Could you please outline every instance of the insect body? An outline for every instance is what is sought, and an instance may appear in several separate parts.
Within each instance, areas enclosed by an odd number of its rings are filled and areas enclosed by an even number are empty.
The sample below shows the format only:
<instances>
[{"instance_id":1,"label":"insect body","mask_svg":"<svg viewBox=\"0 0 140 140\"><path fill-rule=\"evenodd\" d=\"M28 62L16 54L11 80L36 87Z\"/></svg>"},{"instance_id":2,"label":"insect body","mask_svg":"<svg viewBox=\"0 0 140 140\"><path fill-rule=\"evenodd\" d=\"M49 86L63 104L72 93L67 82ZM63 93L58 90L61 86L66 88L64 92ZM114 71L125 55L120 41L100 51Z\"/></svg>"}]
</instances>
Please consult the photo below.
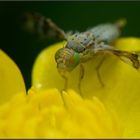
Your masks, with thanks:
<instances>
[{"instance_id":1,"label":"insect body","mask_svg":"<svg viewBox=\"0 0 140 140\"><path fill-rule=\"evenodd\" d=\"M129 64L135 68L139 70L140 64L138 57L139 59L139 54L119 50L109 44L119 37L121 29L125 24L124 20L120 20L113 24L109 23L99 25L92 28L84 32L80 33L75 33L70 35L66 33L50 20L48 20L44 18L39 18L43 20L42 22L35 19L36 23L37 25L41 25L43 27L42 31L46 33L46 35L50 34L61 38L67 41L66 45L62 48L57 51L55 55L55 59L57 64L57 68L62 77L64 78L66 82L65 83L64 90L68 89L67 88L67 78L66 74L67 72L71 72L77 65L80 65L80 74L79 83L78 85L80 90L81 86L81 81L84 75L84 68L82 64L93 58L94 55L100 54L104 55L105 54L111 54L115 55L120 58L124 62ZM98 77L101 84L103 85L99 72L99 69L104 59L103 59L96 68ZM35 17L37 16L33 15L35 16L32 16L32 21Z\"/></svg>"},{"instance_id":2,"label":"insect body","mask_svg":"<svg viewBox=\"0 0 140 140\"><path fill-rule=\"evenodd\" d=\"M122 51L118 50L109 44L119 37L121 28L125 25L122 21L119 21L113 24L102 24L95 27L82 33L76 33L72 35L67 37L67 42L65 46L61 49L56 52L55 58L57 63L57 67L59 72L66 80L64 89L68 88L67 87L67 80L65 76L66 71L72 71L76 66L80 64L80 75L79 82L78 86L81 94L81 82L84 76L84 68L82 64L83 63L93 58L94 55L100 54L104 55L105 54L113 54L120 58L120 59L126 63L130 64L132 66L137 69L140 67L140 63L138 59L139 54L131 53L126 51ZM104 60L104 56L103 58L96 68L98 78L102 86L104 86L104 84L101 78L99 71L100 67Z\"/></svg>"},{"instance_id":3,"label":"insect body","mask_svg":"<svg viewBox=\"0 0 140 140\"><path fill-rule=\"evenodd\" d=\"M80 64L81 65L80 69L82 74L80 75L79 84L79 90L81 87L81 81L84 75L84 69L82 65L82 63L83 63L93 58L94 55L100 53L105 54L103 53L113 54L119 57L119 58L127 63L131 64L134 68L138 69L139 67L138 55L128 52L124 51L120 51L116 49L113 46L107 45L112 42L119 37L120 33L120 28L124 25L120 21L118 22L114 24L102 24L95 27L85 32L81 33L76 33L72 35L67 37L67 42L65 46L61 49L56 52L55 58L57 63L57 67L59 71L59 72L64 78L66 71L72 71L76 66ZM100 76L99 69L104 59L103 58L99 64L96 69L98 78L102 86L104 86L103 82ZM65 85L65 88L67 88L67 85Z\"/></svg>"},{"instance_id":4,"label":"insect body","mask_svg":"<svg viewBox=\"0 0 140 140\"><path fill-rule=\"evenodd\" d=\"M116 50L114 48L106 44L113 42L118 37L120 33L120 28L116 25L118 24L102 24L87 31L82 33L76 33L72 35L67 37L67 44L63 47L65 48L61 49L57 52L55 57L56 59L58 69L66 69L69 71L71 71L73 66L74 69L78 64L77 62L81 63L86 61L93 57L96 53L100 52L104 52L113 53L112 50ZM78 57L73 57L76 55ZM74 59L73 61L71 60ZM67 62L69 61L70 63ZM71 56L70 54L71 52ZM61 61L62 60L64 61Z\"/></svg>"}]
</instances>

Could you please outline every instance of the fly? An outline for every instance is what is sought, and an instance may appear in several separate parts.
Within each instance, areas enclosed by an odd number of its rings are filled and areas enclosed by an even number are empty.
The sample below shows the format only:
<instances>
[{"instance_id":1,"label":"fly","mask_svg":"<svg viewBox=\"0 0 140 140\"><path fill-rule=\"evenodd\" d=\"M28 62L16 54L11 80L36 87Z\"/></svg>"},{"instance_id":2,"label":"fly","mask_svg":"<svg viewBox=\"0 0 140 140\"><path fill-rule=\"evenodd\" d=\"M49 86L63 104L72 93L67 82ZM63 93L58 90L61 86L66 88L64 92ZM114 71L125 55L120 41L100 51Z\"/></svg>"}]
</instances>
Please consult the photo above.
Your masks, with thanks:
<instances>
[{"instance_id":1,"label":"fly","mask_svg":"<svg viewBox=\"0 0 140 140\"><path fill-rule=\"evenodd\" d=\"M119 50L113 46L109 45L120 36L121 28L123 28L125 24L125 20L118 20L117 22L113 23L109 23L101 24L85 31L86 32L79 32L68 34L70 33L66 33L53 22L51 20L44 17L38 14L28 14L28 20L26 19L28 22L27 26L30 30L31 31L44 37L57 37L63 40L67 40L65 46L57 51L55 55L55 60L57 64L57 69L60 74L65 80L64 90L66 90L68 85L67 82L68 82L67 73L69 73L73 70L79 65L80 65L80 73L78 87L81 94L81 82L84 76L84 70L83 63L86 63L87 61L92 59L95 55L100 54L104 55L105 54L112 54L116 56L126 63L130 65L136 69L139 69L140 65L139 56L139 54L135 52L131 52ZM99 71L100 67L104 60L104 56L103 58L100 62L96 68L98 78L102 86L104 86L104 84L101 78Z\"/></svg>"}]
</instances>

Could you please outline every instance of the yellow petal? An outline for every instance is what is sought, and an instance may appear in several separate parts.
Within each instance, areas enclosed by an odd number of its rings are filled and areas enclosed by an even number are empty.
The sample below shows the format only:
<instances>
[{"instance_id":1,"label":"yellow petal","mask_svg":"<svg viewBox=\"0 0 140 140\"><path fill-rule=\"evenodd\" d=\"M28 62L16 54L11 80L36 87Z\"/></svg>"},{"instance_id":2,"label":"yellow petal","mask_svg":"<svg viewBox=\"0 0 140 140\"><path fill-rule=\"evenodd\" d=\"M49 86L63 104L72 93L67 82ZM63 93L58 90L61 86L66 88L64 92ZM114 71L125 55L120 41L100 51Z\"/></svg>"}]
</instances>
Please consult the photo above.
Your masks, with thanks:
<instances>
[{"instance_id":1,"label":"yellow petal","mask_svg":"<svg viewBox=\"0 0 140 140\"><path fill-rule=\"evenodd\" d=\"M121 38L115 42L115 46L119 49L121 50L132 51L140 51L140 38L130 37L128 38Z\"/></svg>"},{"instance_id":2,"label":"yellow petal","mask_svg":"<svg viewBox=\"0 0 140 140\"><path fill-rule=\"evenodd\" d=\"M64 43L64 42L60 43L59 43L49 47L49 48L44 49L39 55L36 60L33 67L32 76L32 84L34 87L41 88L55 88L62 89L64 84L64 81L59 74L56 68L56 63L54 58L55 54L55 53L58 49L63 47Z\"/></svg>"},{"instance_id":3,"label":"yellow petal","mask_svg":"<svg viewBox=\"0 0 140 140\"><path fill-rule=\"evenodd\" d=\"M24 83L23 78L20 71L17 66L11 59L10 57L5 54L1 49L0 51L0 103L2 103L8 100L15 94L19 92L25 92L25 87Z\"/></svg>"},{"instance_id":4,"label":"yellow petal","mask_svg":"<svg viewBox=\"0 0 140 140\"><path fill-rule=\"evenodd\" d=\"M127 64L121 61L120 59L113 55L106 55L105 60L100 69L100 73L102 80L104 84L104 87L102 87L97 76L96 67L100 61L103 56L96 56L91 60L84 64L85 72L84 77L82 81L82 90L83 96L90 99L93 95L96 96L106 104L110 109L114 110L118 113L121 118L122 123L126 128L123 136L134 137L140 136L140 114L137 112L140 112L140 86L139 88L140 80L140 72L135 69ZM56 64L54 59L54 55L57 49L63 47L63 43L59 43L51 46L47 49L43 50L38 57L34 65L32 79L34 87L41 87L46 88L55 87L59 89L63 89L64 81L58 73L56 68ZM123 38L116 41L114 45L123 50L134 51L140 51L140 38L130 38ZM69 76L68 88L71 88L78 92L77 88L79 75L79 66L73 70Z\"/></svg>"},{"instance_id":5,"label":"yellow petal","mask_svg":"<svg viewBox=\"0 0 140 140\"><path fill-rule=\"evenodd\" d=\"M123 80L125 84L121 84L124 85L126 85L127 83L126 90L124 88L124 92L123 95L119 94L117 95L116 99L118 99L120 105L118 106L118 110L121 110L121 115L124 115L123 119L125 127L124 136L124 137L139 138L140 136L140 99L140 89L139 85L140 81L140 71L128 71L129 73L125 76L128 76L128 78L124 78L127 80ZM123 38L115 42L117 48L124 50L126 50L134 52L140 52L140 38L137 38L132 37L128 38ZM126 68L125 70L124 68L124 73L127 72Z\"/></svg>"}]
</instances>

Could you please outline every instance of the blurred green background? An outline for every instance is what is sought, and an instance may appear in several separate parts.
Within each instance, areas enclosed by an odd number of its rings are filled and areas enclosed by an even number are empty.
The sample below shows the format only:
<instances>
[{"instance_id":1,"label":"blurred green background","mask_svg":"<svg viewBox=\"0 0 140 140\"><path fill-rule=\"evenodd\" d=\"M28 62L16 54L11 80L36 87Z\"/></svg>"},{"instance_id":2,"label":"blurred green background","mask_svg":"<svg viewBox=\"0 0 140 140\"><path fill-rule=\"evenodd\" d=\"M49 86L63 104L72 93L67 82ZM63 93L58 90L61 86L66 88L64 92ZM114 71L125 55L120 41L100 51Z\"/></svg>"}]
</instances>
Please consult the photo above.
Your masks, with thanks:
<instances>
[{"instance_id":1,"label":"blurred green background","mask_svg":"<svg viewBox=\"0 0 140 140\"><path fill-rule=\"evenodd\" d=\"M111 22L123 17L127 19L128 23L122 33L122 36L131 36L140 37L140 2L101 2L96 2L92 1L88 2L65 2L41 1L43 2L36 1L24 2L15 2L0 2L0 45L3 50L15 61L21 70L25 80L27 88L29 88L31 83L31 72L33 63L36 57L41 50L47 46L57 41L58 40L48 41L42 41L35 37L21 30L20 25L20 18L23 12L27 12L33 11L38 12L45 16L49 17L59 25L63 29L66 31L73 30L83 31L88 28L97 25L97 24L110 21Z\"/></svg>"}]
</instances>

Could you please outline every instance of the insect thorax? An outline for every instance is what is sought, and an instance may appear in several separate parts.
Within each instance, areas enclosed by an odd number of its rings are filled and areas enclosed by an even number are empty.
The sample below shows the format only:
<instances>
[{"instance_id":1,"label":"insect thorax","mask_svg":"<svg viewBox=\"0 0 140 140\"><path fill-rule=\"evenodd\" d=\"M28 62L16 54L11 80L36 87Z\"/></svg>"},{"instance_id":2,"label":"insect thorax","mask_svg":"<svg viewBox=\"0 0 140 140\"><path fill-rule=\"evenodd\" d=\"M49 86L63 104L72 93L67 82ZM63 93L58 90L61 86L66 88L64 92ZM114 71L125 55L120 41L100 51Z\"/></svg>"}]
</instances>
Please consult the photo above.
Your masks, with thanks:
<instances>
[{"instance_id":1,"label":"insect thorax","mask_svg":"<svg viewBox=\"0 0 140 140\"><path fill-rule=\"evenodd\" d=\"M92 33L88 32L84 32L82 33L76 33L70 36L68 36L67 41L67 43L65 47L73 50L76 52L80 53L86 50L89 45L90 42L94 40L94 37Z\"/></svg>"}]
</instances>

